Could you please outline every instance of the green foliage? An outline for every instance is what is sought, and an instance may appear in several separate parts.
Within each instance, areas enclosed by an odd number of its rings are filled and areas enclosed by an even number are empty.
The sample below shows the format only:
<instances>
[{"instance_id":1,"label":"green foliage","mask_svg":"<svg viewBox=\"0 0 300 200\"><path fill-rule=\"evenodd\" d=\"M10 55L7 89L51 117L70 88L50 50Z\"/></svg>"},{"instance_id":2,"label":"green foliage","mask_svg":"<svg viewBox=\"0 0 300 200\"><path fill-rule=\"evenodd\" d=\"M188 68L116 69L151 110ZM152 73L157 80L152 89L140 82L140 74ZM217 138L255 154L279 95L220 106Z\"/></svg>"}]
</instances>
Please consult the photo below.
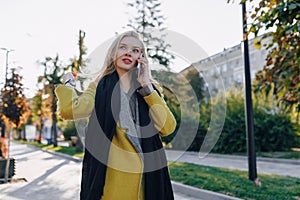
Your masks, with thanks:
<instances>
[{"instance_id":1,"label":"green foliage","mask_svg":"<svg viewBox=\"0 0 300 200\"><path fill-rule=\"evenodd\" d=\"M173 87L177 87L179 84L176 78L176 74L170 71L160 70L161 71L153 70L152 69L151 73L154 79L158 81L160 85L163 89L164 98L169 108L173 114L176 120L177 124L177 129L180 123L181 115L181 109L180 104L177 98L172 89ZM166 137L163 137L162 140L163 142L168 143L176 136L176 130L174 133Z\"/></svg>"},{"instance_id":2,"label":"green foliage","mask_svg":"<svg viewBox=\"0 0 300 200\"><path fill-rule=\"evenodd\" d=\"M31 104L30 106L32 111L31 116L32 124L34 121L37 125L39 133L40 133L39 138L41 138L43 126L43 105L42 94L42 90L39 90L36 95L32 98L31 99Z\"/></svg>"},{"instance_id":3,"label":"green foliage","mask_svg":"<svg viewBox=\"0 0 300 200\"><path fill-rule=\"evenodd\" d=\"M164 39L166 35L164 24L165 18L160 10L161 4L159 0L134 0L133 2L126 4L137 14L129 20L129 24L126 25L131 28L141 35L144 42L147 48L147 52L150 58L169 69L169 65L174 56L166 50L171 46L166 43ZM155 33L152 31L157 30Z\"/></svg>"},{"instance_id":4,"label":"green foliage","mask_svg":"<svg viewBox=\"0 0 300 200\"><path fill-rule=\"evenodd\" d=\"M298 130L299 132L299 125L297 130L297 125L291 121L289 115L282 113L277 113L269 111L263 105L254 104L254 130L256 150L259 151L284 151L289 150L293 147L299 147L299 137L295 136ZM222 133L218 141L213 150L215 152L222 153L245 152L247 151L246 141L244 103L241 92L239 93L230 92L227 99L226 114L225 122Z\"/></svg>"},{"instance_id":5,"label":"green foliage","mask_svg":"<svg viewBox=\"0 0 300 200\"><path fill-rule=\"evenodd\" d=\"M187 80L188 80L194 91L197 97L199 102L203 99L204 99L205 93L204 87L205 83L204 79L201 77L197 69L191 67L185 76Z\"/></svg>"},{"instance_id":6,"label":"green foliage","mask_svg":"<svg viewBox=\"0 0 300 200\"><path fill-rule=\"evenodd\" d=\"M1 101L0 99L1 114L3 114L14 124L18 127L23 123L25 123L21 121L22 116L26 111L27 107L25 95L24 96L23 91L22 76L17 73L16 73L15 69L11 69L11 77L7 79L3 89L1 89Z\"/></svg>"},{"instance_id":7,"label":"green foliage","mask_svg":"<svg viewBox=\"0 0 300 200\"><path fill-rule=\"evenodd\" d=\"M43 65L44 69L44 76L42 77L40 77L40 82L44 80L46 81L46 84L52 85L61 83L61 79L65 71L68 70L69 66L64 66L63 62L59 59L59 55L56 55L54 58L50 57L45 57L44 61L38 62Z\"/></svg>"},{"instance_id":8,"label":"green foliage","mask_svg":"<svg viewBox=\"0 0 300 200\"><path fill-rule=\"evenodd\" d=\"M276 112L278 110L273 105L271 101L269 104L262 100L260 96L256 96L260 99L254 98L254 130L256 149L259 152L288 151L295 147L300 148L300 138L298 134L300 130L299 126L290 119L290 116L284 113ZM236 92L232 91L227 94L226 114L225 121L220 137L213 149L213 152L220 153L228 153L247 152L245 117L244 99L242 91L237 90ZM196 135L188 150L193 151L199 151L203 144L204 139L208 132L211 119L213 113L211 112L212 106L212 102L207 103L203 102L200 105L200 117L198 130ZM172 146L176 149L182 149L182 148L189 138L190 132L188 128L187 128L185 137L182 137L182 145L178 144Z\"/></svg>"},{"instance_id":9,"label":"green foliage","mask_svg":"<svg viewBox=\"0 0 300 200\"><path fill-rule=\"evenodd\" d=\"M40 116L42 111L41 112L42 106L42 92L40 89L37 94L31 99L31 105L32 103L31 108L32 112L35 117L38 116Z\"/></svg>"},{"instance_id":10,"label":"green foliage","mask_svg":"<svg viewBox=\"0 0 300 200\"><path fill-rule=\"evenodd\" d=\"M300 27L300 2L293 0L260 0L258 5L252 12L253 23L249 26L249 33L254 33L256 37L261 30L272 30L269 34L264 35L263 40L267 37L271 37L272 38L271 42L265 45L268 50L268 53L265 66L263 70L257 72L256 79L260 82L255 86L259 91L268 92L272 87L280 107L287 111L296 110L299 114L300 110L300 78L299 74L300 58L300 41L299 37ZM251 2L252 0L247 0Z\"/></svg>"},{"instance_id":11,"label":"green foliage","mask_svg":"<svg viewBox=\"0 0 300 200\"><path fill-rule=\"evenodd\" d=\"M50 95L52 99L51 105L52 119L52 128L54 140L54 145L57 146L57 132L56 128L57 118L56 114L57 104L57 100L55 94L54 95L55 85L62 83L61 82L62 76L63 76L65 72L71 66L65 66L59 58L59 55L55 55L57 56L53 58L51 57L45 57L44 61L39 62L44 68L44 76L39 77L39 82L44 82L45 93L51 94Z\"/></svg>"},{"instance_id":12,"label":"green foliage","mask_svg":"<svg viewBox=\"0 0 300 200\"><path fill-rule=\"evenodd\" d=\"M204 97L198 93L204 92L202 83L204 82L195 78L196 74L192 71L184 76L188 81L184 82L180 75L169 71L162 71L152 71L153 77L160 82L164 90L165 99L170 109L173 113L177 122L177 127L174 133L167 137L162 138L164 142L169 143L171 140L173 148L184 150L190 144L188 150L197 151L202 147L204 139L206 135L210 125L212 114L217 114L211 112L212 104L215 108L215 111L224 108L218 107L219 104L212 99L209 103L199 100L201 102L199 105L200 118L195 118L191 117L181 122L182 103L189 105L190 100L189 85L196 91L200 98ZM300 130L296 123L292 122L289 115L279 111L278 107L273 102L270 96L268 97L263 97L263 94L256 93L253 99L254 108L254 132L255 136L256 150L265 152L274 151L289 151L291 148L300 146L300 137L296 135ZM227 93L227 98L225 123L223 127L222 133L218 141L213 150L214 152L223 153L245 152L247 151L244 103L243 92L239 89ZM195 124L195 120L199 120L197 133L192 132L191 127ZM179 126L183 130L184 134L180 135L176 136L178 130ZM189 112L192 113L195 105L191 104ZM180 96L186 97L180 102L178 98ZM175 135L177 141L172 141ZM174 89L177 91L175 96ZM268 99L268 101L263 100L264 98Z\"/></svg>"},{"instance_id":13,"label":"green foliage","mask_svg":"<svg viewBox=\"0 0 300 200\"><path fill-rule=\"evenodd\" d=\"M246 146L245 120L244 105L244 100L245 99L241 98L241 93L237 94L236 94L232 92L227 99L226 106L226 114L225 123L220 137L219 140L214 148L215 153L216 152L226 153L239 152L245 152L247 147Z\"/></svg>"},{"instance_id":14,"label":"green foliage","mask_svg":"<svg viewBox=\"0 0 300 200\"><path fill-rule=\"evenodd\" d=\"M169 167L170 171L171 179L185 184L204 189L225 194L231 196L237 197L248 200L253 199L276 200L290 199L290 200L294 199L295 200L299 199L300 193L300 179L296 178L279 176L277 175L267 175L259 174L260 180L262 182L262 186L258 187L251 181L247 179L248 175L246 171L233 170L221 168L202 166L193 164L183 163L170 163Z\"/></svg>"},{"instance_id":15,"label":"green foliage","mask_svg":"<svg viewBox=\"0 0 300 200\"><path fill-rule=\"evenodd\" d=\"M65 128L63 129L63 133L66 140L70 140L71 138L71 136L77 136L77 130L74 122L72 121L67 121Z\"/></svg>"},{"instance_id":16,"label":"green foliage","mask_svg":"<svg viewBox=\"0 0 300 200\"><path fill-rule=\"evenodd\" d=\"M264 151L262 152L271 151L287 151L294 147L299 147L299 137L296 137L296 124L292 123L288 115L284 114L266 114L264 110L256 108L254 112L255 116L254 121L255 127L256 143L256 147L257 151Z\"/></svg>"},{"instance_id":17,"label":"green foliage","mask_svg":"<svg viewBox=\"0 0 300 200\"><path fill-rule=\"evenodd\" d=\"M58 54L54 57L45 57L43 61L38 61L44 68L44 75L39 77L38 82L40 83L44 83L44 93L50 94L51 100L51 104L52 120L53 122L51 126L56 127L57 119L56 113L57 105L57 100L54 94L55 86L61 84L61 80L65 73L71 68L72 72L75 73L79 72L84 69L88 60L83 57L87 54L87 49L84 44L85 32L79 29L79 38L78 42L79 52L79 57L77 58L70 59L71 63L69 65L65 65L59 58ZM36 112L42 112L40 103L38 102L41 94L37 94L34 100L32 101L36 101L36 105L34 105ZM54 137L55 138L54 143L55 147L57 144L57 140L56 142L57 134L56 128L55 128L52 128ZM82 77L78 77L80 84L81 89L83 89L83 83L85 79Z\"/></svg>"},{"instance_id":18,"label":"green foliage","mask_svg":"<svg viewBox=\"0 0 300 200\"><path fill-rule=\"evenodd\" d=\"M84 58L87 54L87 48L84 44L84 40L86 35L85 31L79 30L79 36L78 43L79 53L78 58L76 57L70 59L71 63L70 65L72 73L76 74L76 77L79 82L81 91L82 90L84 90L84 82L86 79L85 77L81 76L77 76L77 73L83 73L83 70L84 72L87 65L88 59Z\"/></svg>"},{"instance_id":19,"label":"green foliage","mask_svg":"<svg viewBox=\"0 0 300 200\"><path fill-rule=\"evenodd\" d=\"M199 113L195 113L198 109L199 103L202 99L204 95L204 80L200 77L198 72L195 69L190 71L183 75L168 71L161 70L157 71L153 70L152 73L153 77L158 81L163 88L165 101L172 112L177 122L177 127L173 134L167 137L162 138L163 142L169 143L176 135L176 141L172 142L172 146L177 149L186 149L191 144L193 140L203 140L202 136L196 134L194 131L197 131L197 127L199 118ZM189 115L182 120L182 113L188 113ZM179 127L182 134L178 135L177 134ZM198 137L195 139L194 137Z\"/></svg>"},{"instance_id":20,"label":"green foliage","mask_svg":"<svg viewBox=\"0 0 300 200\"><path fill-rule=\"evenodd\" d=\"M164 97L167 104L174 115L176 119L176 120L180 120L181 113L180 109L181 109L179 101L174 93L174 88L176 88L180 87L180 83L181 84L177 77L177 74L173 72L169 71L161 70L152 70L151 73L154 79L158 81L163 90Z\"/></svg>"}]
</instances>

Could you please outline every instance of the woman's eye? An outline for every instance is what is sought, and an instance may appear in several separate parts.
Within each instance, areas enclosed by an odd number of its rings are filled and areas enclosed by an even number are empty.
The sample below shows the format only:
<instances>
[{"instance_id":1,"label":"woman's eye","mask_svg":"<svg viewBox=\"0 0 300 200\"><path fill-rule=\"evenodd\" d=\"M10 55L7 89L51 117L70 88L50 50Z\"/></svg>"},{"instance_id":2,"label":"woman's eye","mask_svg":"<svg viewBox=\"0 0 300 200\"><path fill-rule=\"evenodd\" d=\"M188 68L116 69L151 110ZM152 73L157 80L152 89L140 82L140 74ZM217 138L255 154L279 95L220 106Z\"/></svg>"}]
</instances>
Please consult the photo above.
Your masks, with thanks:
<instances>
[{"instance_id":1,"label":"woman's eye","mask_svg":"<svg viewBox=\"0 0 300 200\"><path fill-rule=\"evenodd\" d=\"M135 53L139 53L140 52L139 49L133 49L134 54Z\"/></svg>"},{"instance_id":2,"label":"woman's eye","mask_svg":"<svg viewBox=\"0 0 300 200\"><path fill-rule=\"evenodd\" d=\"M122 50L126 50L126 47L124 46L120 46L121 51Z\"/></svg>"}]
</instances>

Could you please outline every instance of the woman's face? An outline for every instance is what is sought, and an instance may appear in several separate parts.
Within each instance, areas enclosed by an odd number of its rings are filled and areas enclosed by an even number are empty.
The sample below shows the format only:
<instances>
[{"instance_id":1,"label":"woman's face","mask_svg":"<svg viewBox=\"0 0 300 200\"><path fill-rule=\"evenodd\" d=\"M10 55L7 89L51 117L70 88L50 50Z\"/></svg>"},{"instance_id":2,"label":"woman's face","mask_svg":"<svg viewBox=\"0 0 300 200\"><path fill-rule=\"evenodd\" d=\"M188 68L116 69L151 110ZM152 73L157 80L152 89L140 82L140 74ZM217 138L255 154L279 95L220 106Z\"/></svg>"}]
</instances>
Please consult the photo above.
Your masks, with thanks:
<instances>
[{"instance_id":1,"label":"woman's face","mask_svg":"<svg viewBox=\"0 0 300 200\"><path fill-rule=\"evenodd\" d=\"M126 36L121 40L119 45L116 51L116 59L115 61L116 69L119 73L123 74L127 72L137 66L137 59L141 56L142 52L142 45L140 41L134 37Z\"/></svg>"}]
</instances>

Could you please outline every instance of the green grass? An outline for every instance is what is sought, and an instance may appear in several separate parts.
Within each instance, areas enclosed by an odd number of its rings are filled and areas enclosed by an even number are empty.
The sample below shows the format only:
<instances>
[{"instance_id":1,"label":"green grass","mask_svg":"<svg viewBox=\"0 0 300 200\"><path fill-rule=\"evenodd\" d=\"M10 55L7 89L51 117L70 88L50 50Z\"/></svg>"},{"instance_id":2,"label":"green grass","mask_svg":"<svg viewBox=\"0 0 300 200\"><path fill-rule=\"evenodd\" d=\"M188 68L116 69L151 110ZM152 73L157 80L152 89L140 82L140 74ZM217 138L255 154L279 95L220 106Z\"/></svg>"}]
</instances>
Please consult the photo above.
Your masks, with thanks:
<instances>
[{"instance_id":1,"label":"green grass","mask_svg":"<svg viewBox=\"0 0 300 200\"><path fill-rule=\"evenodd\" d=\"M173 162L175 163L170 163L169 167L172 180L180 182L184 184L189 185L203 189L209 190L244 199L250 200L254 199L265 200L300 200L300 179L296 178L283 176L273 175L267 175L259 174L259 178L262 183L262 187L255 186L254 182L248 180L248 172L236 170L232 170L220 168L213 167L201 166L193 164L185 163L177 163Z\"/></svg>"},{"instance_id":2,"label":"green grass","mask_svg":"<svg viewBox=\"0 0 300 200\"><path fill-rule=\"evenodd\" d=\"M54 147L53 143L52 145L47 145L36 142L30 142L22 140L14 140L14 142L22 143L23 144L27 144L41 148L48 150L49 150L66 154L77 157L82 158L84 154L83 152L81 153L77 153L75 147L70 147L60 146Z\"/></svg>"}]
</instances>

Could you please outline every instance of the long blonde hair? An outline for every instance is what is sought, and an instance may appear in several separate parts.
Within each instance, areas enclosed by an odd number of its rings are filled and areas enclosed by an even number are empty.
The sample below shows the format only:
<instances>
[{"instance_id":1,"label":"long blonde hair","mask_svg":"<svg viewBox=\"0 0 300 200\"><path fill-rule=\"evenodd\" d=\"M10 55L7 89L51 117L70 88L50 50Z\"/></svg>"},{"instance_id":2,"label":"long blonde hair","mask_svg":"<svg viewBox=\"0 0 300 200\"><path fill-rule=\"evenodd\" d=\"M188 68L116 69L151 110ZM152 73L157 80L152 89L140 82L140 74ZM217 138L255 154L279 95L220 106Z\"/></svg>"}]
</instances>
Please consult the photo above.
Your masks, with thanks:
<instances>
[{"instance_id":1,"label":"long blonde hair","mask_svg":"<svg viewBox=\"0 0 300 200\"><path fill-rule=\"evenodd\" d=\"M96 79L97 82L103 77L106 75L113 73L116 69L115 63L116 57L117 49L119 46L122 39L126 37L133 37L140 41L140 42L142 46L142 51L143 55L147 60L147 53L145 49L145 46L138 33L137 33L133 31L127 31L117 36L117 37L113 42L109 48L104 62L103 68L104 70L100 72Z\"/></svg>"}]
</instances>

